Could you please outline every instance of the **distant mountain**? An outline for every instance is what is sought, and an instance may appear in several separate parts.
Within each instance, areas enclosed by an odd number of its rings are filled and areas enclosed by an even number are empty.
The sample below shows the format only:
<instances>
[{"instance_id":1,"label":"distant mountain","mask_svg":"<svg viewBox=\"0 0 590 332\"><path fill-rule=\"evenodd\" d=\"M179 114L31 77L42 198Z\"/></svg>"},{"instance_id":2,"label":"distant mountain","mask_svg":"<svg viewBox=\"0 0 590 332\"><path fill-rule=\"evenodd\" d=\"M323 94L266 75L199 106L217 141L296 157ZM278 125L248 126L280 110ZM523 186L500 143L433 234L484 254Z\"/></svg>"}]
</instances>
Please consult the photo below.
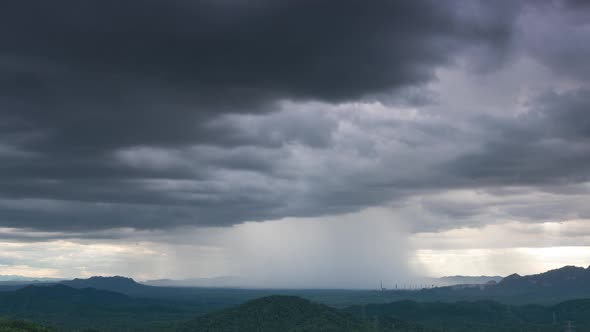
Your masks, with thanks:
<instances>
[{"instance_id":1,"label":"distant mountain","mask_svg":"<svg viewBox=\"0 0 590 332\"><path fill-rule=\"evenodd\" d=\"M221 277L205 278L195 278L175 280L173 279L169 279L147 280L140 283L151 286L166 287L197 287L228 288L232 288L243 287L246 283L242 279L238 277L226 276Z\"/></svg>"},{"instance_id":2,"label":"distant mountain","mask_svg":"<svg viewBox=\"0 0 590 332\"><path fill-rule=\"evenodd\" d=\"M433 284L441 286L448 286L462 284L485 284L491 281L499 282L504 278L500 276L465 276L457 275L455 276L447 276L439 278L433 279Z\"/></svg>"},{"instance_id":3,"label":"distant mountain","mask_svg":"<svg viewBox=\"0 0 590 332\"><path fill-rule=\"evenodd\" d=\"M140 283L145 285L163 287L192 287L215 288L248 288L252 283L243 278L232 276L220 276L222 277L204 278L176 279L167 279L147 280ZM498 282L502 280L502 276L458 276L447 276L439 278L419 278L414 282L418 285L423 285L448 286L460 284L484 284L490 281ZM389 285L392 289L394 285Z\"/></svg>"},{"instance_id":4,"label":"distant mountain","mask_svg":"<svg viewBox=\"0 0 590 332\"><path fill-rule=\"evenodd\" d=\"M511 275L494 284L481 283L471 284L462 281L460 285L409 290L393 289L383 291L371 290L344 290L252 289L212 288L203 287L199 288L188 286L180 287L170 280L170 286L159 287L139 283L130 278L120 277L93 277L59 282L77 289L90 288L113 291L134 297L149 298L189 302L200 307L200 312L208 312L240 304L253 299L273 295L286 295L297 296L340 308L356 304L369 303L384 303L402 300L413 300L426 302L435 301L449 302L462 301L493 300L503 303L518 304L534 303L547 305L580 298L590 298L590 269L569 266L535 275L527 276ZM0 284L0 291L9 291L22 288L22 284L8 286ZM159 285L164 285L168 281L160 281ZM432 284L423 283L427 286Z\"/></svg>"},{"instance_id":5,"label":"distant mountain","mask_svg":"<svg viewBox=\"0 0 590 332\"><path fill-rule=\"evenodd\" d=\"M418 331L431 331L415 324L405 323L396 319L386 319L382 321L368 320L319 304L295 296L270 296L251 301L236 307L198 317L187 323L181 331L186 332L198 332L205 331L209 332L250 331L264 332L285 331L311 332L316 331L367 331L399 331L403 332Z\"/></svg>"},{"instance_id":6,"label":"distant mountain","mask_svg":"<svg viewBox=\"0 0 590 332\"><path fill-rule=\"evenodd\" d=\"M32 281L37 282L53 282L61 280L63 280L63 278L52 278L40 277L42 278L36 277L31 277L15 275L0 275L0 282L28 282Z\"/></svg>"},{"instance_id":7,"label":"distant mountain","mask_svg":"<svg viewBox=\"0 0 590 332\"><path fill-rule=\"evenodd\" d=\"M105 290L121 293L133 297L185 301L202 306L204 310L211 311L223 308L232 305L239 304L254 298L272 294L270 291L234 290L226 289L177 287L162 287L146 285L137 282L133 279L119 276L109 277L96 276L86 279L77 279L66 281L61 281L60 284L79 289L90 288Z\"/></svg>"},{"instance_id":8,"label":"distant mountain","mask_svg":"<svg viewBox=\"0 0 590 332\"><path fill-rule=\"evenodd\" d=\"M19 289L30 285L44 286L53 285L57 283L53 281L49 282L39 281L3 281L1 282L0 283L0 292L3 291L11 291Z\"/></svg>"},{"instance_id":9,"label":"distant mountain","mask_svg":"<svg viewBox=\"0 0 590 332\"><path fill-rule=\"evenodd\" d=\"M561 268L548 271L543 273L525 276L521 276L517 274L512 274L501 281L498 286L506 288L547 288L570 289L590 289L590 268L585 268L573 266L566 266Z\"/></svg>"},{"instance_id":10,"label":"distant mountain","mask_svg":"<svg viewBox=\"0 0 590 332\"><path fill-rule=\"evenodd\" d=\"M39 280L27 280L26 278L9 281L0 281L0 291L13 291L30 285L41 286L50 286L59 284L78 289L91 288L102 290L107 290L121 293L129 295L134 295L149 287L138 283L133 280L134 279L119 276L109 277L95 276L87 279L82 279L64 280L60 279L56 280L46 278L42 278Z\"/></svg>"},{"instance_id":11,"label":"distant mountain","mask_svg":"<svg viewBox=\"0 0 590 332\"><path fill-rule=\"evenodd\" d=\"M24 287L28 285L48 285L53 284L60 281L62 279L46 278L37 278L27 277L12 275L2 275L0 278L0 291L10 291L18 289Z\"/></svg>"},{"instance_id":12,"label":"distant mountain","mask_svg":"<svg viewBox=\"0 0 590 332\"><path fill-rule=\"evenodd\" d=\"M92 288L111 291L126 294L134 294L145 289L147 286L137 283L131 278L116 276L110 277L94 276L87 279L78 279L78 278L71 280L61 281L60 284L79 289L86 288Z\"/></svg>"},{"instance_id":13,"label":"distant mountain","mask_svg":"<svg viewBox=\"0 0 590 332\"><path fill-rule=\"evenodd\" d=\"M573 299L590 298L590 269L572 266L567 266L535 275L521 276L515 273L504 278L498 283L471 285L459 285L426 289L416 292L410 292L393 294L400 299L423 301L441 301L445 302L464 301L491 300L514 304L527 304L532 303L549 305Z\"/></svg>"}]
</instances>

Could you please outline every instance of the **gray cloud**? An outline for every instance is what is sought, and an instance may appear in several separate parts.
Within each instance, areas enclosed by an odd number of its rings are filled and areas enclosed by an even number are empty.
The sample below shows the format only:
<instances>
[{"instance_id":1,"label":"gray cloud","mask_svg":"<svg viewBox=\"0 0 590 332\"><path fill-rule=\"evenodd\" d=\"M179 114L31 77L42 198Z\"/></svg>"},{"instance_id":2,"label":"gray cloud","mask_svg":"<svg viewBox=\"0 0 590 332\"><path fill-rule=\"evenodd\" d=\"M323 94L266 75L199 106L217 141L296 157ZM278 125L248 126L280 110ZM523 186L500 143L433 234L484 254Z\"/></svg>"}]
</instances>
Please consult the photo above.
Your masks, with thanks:
<instances>
[{"instance_id":1,"label":"gray cloud","mask_svg":"<svg viewBox=\"0 0 590 332\"><path fill-rule=\"evenodd\" d=\"M0 19L2 34L2 108L46 134L37 144L56 153L68 151L76 154L119 146L189 143L205 141L225 141L224 135L210 130L204 124L221 112L262 112L272 110L274 100L283 99L347 101L432 80L436 66L449 63L460 51L475 45L488 45L497 53L502 53L511 36L512 12L504 10L505 5L489 6L483 2L470 5L463 11L457 2L442 7L427 1L374 1L370 3L355 1L260 1L253 4L219 1L144 1L140 2L98 1L84 2L63 0L54 2L28 1L4 5Z\"/></svg>"},{"instance_id":2,"label":"gray cloud","mask_svg":"<svg viewBox=\"0 0 590 332\"><path fill-rule=\"evenodd\" d=\"M586 60L590 55L590 47L587 42L590 25L590 8L587 2L574 0L560 0L558 1L529 1L525 11L519 22L522 44L531 55L552 69L555 75L572 77L579 80L587 82L590 75L590 65Z\"/></svg>"},{"instance_id":3,"label":"gray cloud","mask_svg":"<svg viewBox=\"0 0 590 332\"><path fill-rule=\"evenodd\" d=\"M535 55L535 40L524 22L541 22L548 12L515 2L453 1L441 5L432 1L154 1L66 1L24 1L3 5L0 21L0 226L33 230L67 232L81 236L117 237L105 229L168 229L186 225L219 226L296 216L324 216L358 211L373 206L392 205L403 208L413 197L466 188L501 189L506 186L526 186L532 190L552 190L546 186L577 184L588 180L590 128L586 114L590 93L581 85L527 100L526 112L516 115L513 109L494 112L494 99L505 90L491 91L483 101L465 96L463 108L472 110L471 114L445 103L445 96L436 95L436 84L448 84L440 70L465 72L483 85L497 72L518 67L519 56L532 58L553 72L565 73L573 69L558 66L574 46L555 42ZM477 217L489 214L489 201L466 206L460 201L423 199L420 204L425 217L416 221L413 231L436 230L478 224ZM500 215L526 217L527 206L504 210ZM498 105L513 105L507 96Z\"/></svg>"},{"instance_id":4,"label":"gray cloud","mask_svg":"<svg viewBox=\"0 0 590 332\"><path fill-rule=\"evenodd\" d=\"M398 90L401 98L423 103L425 95L412 89L435 79L435 70L472 48L485 47L500 55L508 51L514 20L518 12L509 2L495 4L450 2L443 7L430 1L259 1L254 3L238 1L96 1L84 2L65 0L48 2L31 0L3 5L0 14L0 134L3 140L0 196L8 203L23 199L27 206L4 207L1 214L3 226L45 229L97 229L124 226L143 228L171 227L182 224L219 225L293 215L312 215L352 210L392 198L375 191L359 199L346 184L324 183L323 189L310 187L310 179L302 179L307 165L289 166L285 162L309 162L300 158L279 149L288 145L330 150L340 120L314 115L315 110L238 117L234 114L265 114L283 108L282 100L337 103L372 98L388 98ZM54 211L39 210L38 203L50 201L61 207Z\"/></svg>"},{"instance_id":5,"label":"gray cloud","mask_svg":"<svg viewBox=\"0 0 590 332\"><path fill-rule=\"evenodd\" d=\"M468 178L478 184L505 185L516 184L539 185L579 183L588 181L590 174L590 124L587 114L590 103L590 91L583 89L558 94L551 92L534 99L530 104L528 112L514 117L502 118L482 118L482 143L477 152L468 153L451 162L447 167L453 173Z\"/></svg>"}]
</instances>

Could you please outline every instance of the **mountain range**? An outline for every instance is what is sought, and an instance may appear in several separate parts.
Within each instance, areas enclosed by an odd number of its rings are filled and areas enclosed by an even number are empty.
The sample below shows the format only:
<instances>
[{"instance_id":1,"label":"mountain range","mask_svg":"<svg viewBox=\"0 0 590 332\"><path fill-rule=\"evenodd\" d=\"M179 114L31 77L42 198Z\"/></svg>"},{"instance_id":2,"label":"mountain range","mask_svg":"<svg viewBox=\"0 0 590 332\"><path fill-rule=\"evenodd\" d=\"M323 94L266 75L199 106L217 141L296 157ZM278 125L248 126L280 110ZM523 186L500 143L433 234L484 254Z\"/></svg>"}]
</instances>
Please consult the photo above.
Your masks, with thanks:
<instances>
[{"instance_id":1,"label":"mountain range","mask_svg":"<svg viewBox=\"0 0 590 332\"><path fill-rule=\"evenodd\" d=\"M200 305L204 311L216 310L232 305L237 305L253 299L277 294L303 297L310 300L341 308L357 304L382 303L404 300L453 302L462 301L494 300L502 303L519 304L537 303L548 305L579 298L590 298L590 268L567 266L561 268L529 276L510 275L499 282L480 284L468 284L440 287L429 287L419 290L316 290L294 289L243 289L223 288L161 287L142 284L130 278L118 276L112 277L95 277L54 282L13 282L9 284L0 284L0 291L14 291L30 284L44 286L59 284L78 289L90 288L115 292L134 297L171 300L189 302L194 305Z\"/></svg>"},{"instance_id":2,"label":"mountain range","mask_svg":"<svg viewBox=\"0 0 590 332\"><path fill-rule=\"evenodd\" d=\"M138 283L146 286L169 287L190 287L213 288L247 288L248 282L240 277L230 276L219 276L221 277L203 278L175 279L166 279L146 280ZM439 278L421 278L415 283L420 284L442 286L449 286L459 284L484 284L492 280L496 282L502 281L503 277L499 276L465 276L458 275L454 276L446 276ZM76 287L76 285L87 284L86 279L78 279L70 280L62 278L40 278L12 275L0 275L0 285L10 285L28 283L55 283L59 282ZM122 288L137 287L125 282L133 279L120 276L112 277L92 277L90 282L95 284L101 288L101 280L104 284L106 278L116 279Z\"/></svg>"},{"instance_id":3,"label":"mountain range","mask_svg":"<svg viewBox=\"0 0 590 332\"><path fill-rule=\"evenodd\" d=\"M202 314L196 307L177 302L162 300L134 298L118 293L93 289L76 289L63 285L48 286L29 286L13 292L0 292L0 315L11 319L0 319L0 332L73 331L159 331L163 332L288 331L302 331L413 332L523 331L557 332L570 321L574 321L579 332L590 331L590 299L573 300L550 306L534 305L514 306L491 301L458 302L454 303L403 301L381 304L357 305L341 309L331 307L294 296L270 296L253 300L221 310ZM24 319L55 328L44 328L39 325L23 322Z\"/></svg>"},{"instance_id":4,"label":"mountain range","mask_svg":"<svg viewBox=\"0 0 590 332\"><path fill-rule=\"evenodd\" d=\"M543 273L525 276L521 276L517 274L513 274L508 276L501 281L499 285L506 288L553 288L566 289L583 290L590 289L590 267L586 268L571 266L566 266L561 268L548 271Z\"/></svg>"},{"instance_id":5,"label":"mountain range","mask_svg":"<svg viewBox=\"0 0 590 332\"><path fill-rule=\"evenodd\" d=\"M499 276L465 276L458 275L454 276L446 276L439 278L432 278L430 283L439 286L449 286L461 284L485 284L491 281L493 281L497 283L503 280L503 277Z\"/></svg>"},{"instance_id":6,"label":"mountain range","mask_svg":"<svg viewBox=\"0 0 590 332\"><path fill-rule=\"evenodd\" d=\"M173 279L167 279L147 280L140 283L151 286L168 287L217 287L236 288L243 287L248 283L241 278L232 276L219 276L221 277L205 278L199 278L181 279L177 280Z\"/></svg>"},{"instance_id":7,"label":"mountain range","mask_svg":"<svg viewBox=\"0 0 590 332\"><path fill-rule=\"evenodd\" d=\"M216 288L248 288L248 284L252 284L247 280L239 277L231 276L219 276L221 277L205 278L175 279L162 279L141 281L141 283L145 285L164 287L193 287ZM418 278L414 281L417 284L443 286L447 286L459 284L484 284L492 280L498 282L504 279L500 276L465 276L457 275L455 276L447 276L439 278Z\"/></svg>"},{"instance_id":8,"label":"mountain range","mask_svg":"<svg viewBox=\"0 0 590 332\"><path fill-rule=\"evenodd\" d=\"M63 280L63 278L58 278L36 277L31 277L15 275L0 275L0 282L32 282L36 281L41 282L53 282Z\"/></svg>"},{"instance_id":9,"label":"mountain range","mask_svg":"<svg viewBox=\"0 0 590 332\"><path fill-rule=\"evenodd\" d=\"M0 292L0 316L10 317L12 320L0 320L0 332L39 331L77 331L89 329L96 331L333 331L390 331L388 327L394 322L399 328L395 331L429 331L422 328L418 329L416 324L404 322L398 319L386 319L376 327L369 321L346 312L294 296L275 296L265 297L247 302L238 306L212 313L202 314L198 305L160 299L135 298L119 293L91 288L78 289L59 284L50 286L28 286L12 292ZM56 328L51 329L20 321L31 321ZM23 328L14 329L15 325Z\"/></svg>"}]
</instances>

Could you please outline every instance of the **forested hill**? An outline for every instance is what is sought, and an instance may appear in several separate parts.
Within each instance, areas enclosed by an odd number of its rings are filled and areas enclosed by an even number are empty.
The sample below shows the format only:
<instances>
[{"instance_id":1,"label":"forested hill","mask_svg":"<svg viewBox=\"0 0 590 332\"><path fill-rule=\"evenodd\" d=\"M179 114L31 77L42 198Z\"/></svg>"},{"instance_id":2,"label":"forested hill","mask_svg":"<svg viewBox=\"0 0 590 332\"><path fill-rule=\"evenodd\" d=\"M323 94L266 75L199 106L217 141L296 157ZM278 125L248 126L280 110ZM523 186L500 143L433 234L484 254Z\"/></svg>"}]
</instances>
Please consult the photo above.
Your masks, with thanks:
<instances>
[{"instance_id":1,"label":"forested hill","mask_svg":"<svg viewBox=\"0 0 590 332\"><path fill-rule=\"evenodd\" d=\"M362 332L391 331L409 332L420 331L426 332L432 331L416 324L406 323L396 319L368 320L319 304L295 296L271 296L254 300L236 307L198 317L185 325L181 332L197 332L206 331L211 332L248 331L267 332L282 331L287 332L343 331Z\"/></svg>"},{"instance_id":2,"label":"forested hill","mask_svg":"<svg viewBox=\"0 0 590 332\"><path fill-rule=\"evenodd\" d=\"M409 301L402 301L385 304L375 304L360 306L353 306L344 310L358 317L377 317L381 319L390 318L402 318L407 321L418 323L422 325L450 332L477 331L485 332L508 331L560 331L569 322L574 322L578 332L590 331L590 299L583 299L564 302L553 306L530 305L516 306L487 301L447 303L437 302L428 303Z\"/></svg>"},{"instance_id":3,"label":"forested hill","mask_svg":"<svg viewBox=\"0 0 590 332\"><path fill-rule=\"evenodd\" d=\"M60 331L79 330L89 328L96 328L101 331L146 331L154 326L162 326L167 328L161 331L174 331L175 324L189 320L200 311L198 306L162 300L133 298L123 294L90 288L82 289L76 289L63 285L52 286L30 286L11 292L0 292L0 317L8 317L12 319L24 319L56 327Z\"/></svg>"},{"instance_id":4,"label":"forested hill","mask_svg":"<svg viewBox=\"0 0 590 332\"><path fill-rule=\"evenodd\" d=\"M54 330L40 325L24 321L16 320L11 320L4 318L0 318L0 332L58 332Z\"/></svg>"},{"instance_id":5,"label":"forested hill","mask_svg":"<svg viewBox=\"0 0 590 332\"><path fill-rule=\"evenodd\" d=\"M254 331L303 331L413 332L443 331L452 332L477 331L483 332L520 331L557 332L569 321L575 322L578 332L590 331L590 299L570 301L551 306L532 305L516 306L489 301L463 302L454 303L401 301L384 304L353 306L342 310L293 296L272 296L256 299L237 306L205 314L198 305L159 299L135 298L114 292L91 289L76 289L61 285L40 287L30 286L17 291L0 293L0 315L12 319L24 319L56 328L60 331L81 331L92 328L102 332L127 331L197 332ZM0 332L50 331L41 327L21 322L3 321L4 327L0 326Z\"/></svg>"}]
</instances>

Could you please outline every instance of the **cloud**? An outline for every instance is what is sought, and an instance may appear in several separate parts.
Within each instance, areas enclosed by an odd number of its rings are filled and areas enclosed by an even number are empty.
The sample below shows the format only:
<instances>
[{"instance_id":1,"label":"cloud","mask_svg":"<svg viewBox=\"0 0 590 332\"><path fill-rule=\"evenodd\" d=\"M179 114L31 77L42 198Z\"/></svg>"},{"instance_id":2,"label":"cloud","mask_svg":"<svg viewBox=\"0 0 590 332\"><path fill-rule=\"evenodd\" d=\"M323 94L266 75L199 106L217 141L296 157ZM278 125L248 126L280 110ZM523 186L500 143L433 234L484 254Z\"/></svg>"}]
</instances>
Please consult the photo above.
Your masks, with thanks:
<instances>
[{"instance_id":1,"label":"cloud","mask_svg":"<svg viewBox=\"0 0 590 332\"><path fill-rule=\"evenodd\" d=\"M11 31L2 36L4 51L0 55L1 85L3 92L2 109L44 135L42 139L28 142L30 147L68 156L99 152L117 147L148 145L190 144L197 142L224 143L227 132L220 133L206 125L221 113L256 113L272 111L277 100L317 100L331 102L349 101L429 82L437 67L448 64L465 49L484 44L497 53L502 53L510 39L515 12L506 4L491 6L482 1L464 7L454 1L443 6L427 1L373 1L369 3L354 1L259 1L253 4L237 1L150 1L123 3L114 0L84 2L66 0L46 2L32 0L8 5L0 18L2 31Z\"/></svg>"},{"instance_id":2,"label":"cloud","mask_svg":"<svg viewBox=\"0 0 590 332\"><path fill-rule=\"evenodd\" d=\"M117 237L116 229L167 230L185 226L227 227L244 222L346 214L378 206L392 206L405 213L415 232L491 223L491 216L529 218L540 216L527 206L490 215L491 199L465 204L474 197L448 199L458 190L482 190L489 193L509 187L525 187L530 193L582 186L588 179L588 131L585 111L590 95L578 77L575 81L553 62L568 52L554 52L555 57L533 54L535 34L524 24L529 20L540 23L550 13L529 3L489 2L376 1L203 1L83 2L66 0L46 2L28 0L8 5L0 14L3 41L0 53L0 226L28 231L67 233L82 237ZM551 42L551 47L563 51L574 44ZM558 15L574 15L566 5ZM563 20L557 30L571 28ZM582 18L574 29L585 29Z\"/></svg>"},{"instance_id":3,"label":"cloud","mask_svg":"<svg viewBox=\"0 0 590 332\"><path fill-rule=\"evenodd\" d=\"M507 276L514 273L524 275L541 273L568 265L586 267L590 254L590 247L573 247L564 246L560 247L532 248L507 248L491 249L431 250L419 250L418 259L428 266L430 276L443 276L448 275L448 271L462 275L496 275Z\"/></svg>"},{"instance_id":4,"label":"cloud","mask_svg":"<svg viewBox=\"0 0 590 332\"><path fill-rule=\"evenodd\" d=\"M475 181L479 184L498 185L523 184L532 185L544 185L588 182L590 175L588 171L590 164L590 125L587 114L587 107L590 102L590 91L582 88L562 93L548 92L532 100L528 106L528 112L514 116L489 118L485 117L481 119L481 131L482 143L477 150L463 155L447 165L450 171Z\"/></svg>"},{"instance_id":5,"label":"cloud","mask_svg":"<svg viewBox=\"0 0 590 332\"><path fill-rule=\"evenodd\" d=\"M524 48L535 58L552 69L554 75L569 77L587 83L590 76L590 66L586 60L590 54L590 46L585 42L590 31L590 7L583 1L575 1L561 0L559 1L530 1L523 12L518 24L518 29Z\"/></svg>"}]
</instances>

